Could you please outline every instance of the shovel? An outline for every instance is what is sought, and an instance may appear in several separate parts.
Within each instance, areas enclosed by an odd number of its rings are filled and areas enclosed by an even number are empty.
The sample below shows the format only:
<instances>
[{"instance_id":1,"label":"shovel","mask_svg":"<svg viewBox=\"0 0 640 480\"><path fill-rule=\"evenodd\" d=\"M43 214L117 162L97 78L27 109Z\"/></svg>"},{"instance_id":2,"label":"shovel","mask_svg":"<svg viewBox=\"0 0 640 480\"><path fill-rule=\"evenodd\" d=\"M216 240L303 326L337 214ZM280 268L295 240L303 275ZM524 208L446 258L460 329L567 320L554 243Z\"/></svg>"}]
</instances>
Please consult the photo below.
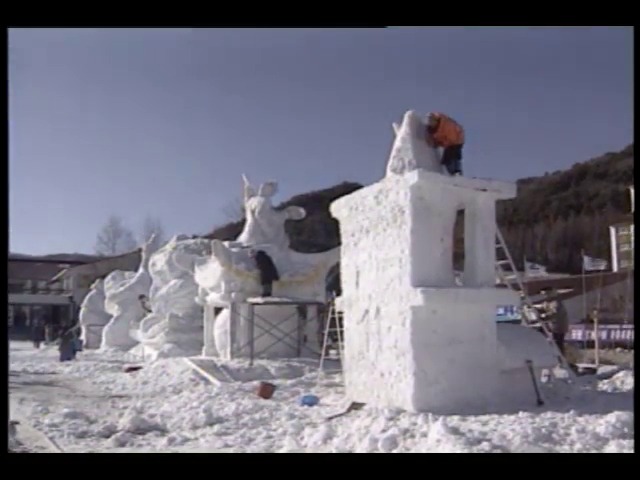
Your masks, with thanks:
<instances>
[{"instance_id":1,"label":"shovel","mask_svg":"<svg viewBox=\"0 0 640 480\"><path fill-rule=\"evenodd\" d=\"M356 402L351 402L345 410L339 413L330 416L326 418L326 422L345 415L353 411L361 410L365 405L364 403Z\"/></svg>"}]
</instances>

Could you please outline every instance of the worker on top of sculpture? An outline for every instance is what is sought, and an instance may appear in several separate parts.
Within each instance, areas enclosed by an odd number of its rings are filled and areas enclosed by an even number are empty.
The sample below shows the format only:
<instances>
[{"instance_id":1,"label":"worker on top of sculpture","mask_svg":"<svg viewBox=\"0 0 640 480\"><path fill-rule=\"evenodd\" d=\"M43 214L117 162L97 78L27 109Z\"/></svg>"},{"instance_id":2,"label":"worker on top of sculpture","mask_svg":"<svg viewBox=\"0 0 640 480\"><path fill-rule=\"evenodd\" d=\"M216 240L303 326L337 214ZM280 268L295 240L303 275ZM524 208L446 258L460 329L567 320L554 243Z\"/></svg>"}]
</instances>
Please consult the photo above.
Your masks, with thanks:
<instances>
[{"instance_id":1,"label":"worker on top of sculpture","mask_svg":"<svg viewBox=\"0 0 640 480\"><path fill-rule=\"evenodd\" d=\"M426 141L431 147L443 148L441 160L441 164L444 165L450 175L462 175L462 169L461 165L462 157L462 150L465 139L464 131L461 125L448 116L438 112L433 112L428 115L426 131Z\"/></svg>"},{"instance_id":2,"label":"worker on top of sculpture","mask_svg":"<svg viewBox=\"0 0 640 480\"><path fill-rule=\"evenodd\" d=\"M260 282L262 289L262 297L270 297L272 294L272 283L279 280L279 273L273 261L269 255L262 250L249 250L249 256L254 260L259 271L260 278Z\"/></svg>"}]
</instances>

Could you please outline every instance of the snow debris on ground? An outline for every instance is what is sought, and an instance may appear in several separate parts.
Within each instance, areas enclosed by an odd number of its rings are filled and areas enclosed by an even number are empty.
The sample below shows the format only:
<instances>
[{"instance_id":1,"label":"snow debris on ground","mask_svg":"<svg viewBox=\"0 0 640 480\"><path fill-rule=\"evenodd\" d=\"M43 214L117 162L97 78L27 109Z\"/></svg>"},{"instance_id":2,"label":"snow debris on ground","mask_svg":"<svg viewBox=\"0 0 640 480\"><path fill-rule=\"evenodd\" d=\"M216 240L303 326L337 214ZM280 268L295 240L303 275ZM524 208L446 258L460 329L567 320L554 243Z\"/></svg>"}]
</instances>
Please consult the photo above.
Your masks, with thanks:
<instances>
[{"instance_id":1,"label":"snow debris on ground","mask_svg":"<svg viewBox=\"0 0 640 480\"><path fill-rule=\"evenodd\" d=\"M598 390L610 393L634 391L634 375L632 371L628 370L624 370L617 373L612 377L608 379L600 381L598 385Z\"/></svg>"},{"instance_id":2,"label":"snow debris on ground","mask_svg":"<svg viewBox=\"0 0 640 480\"><path fill-rule=\"evenodd\" d=\"M56 349L33 350L18 342L12 342L10 352L10 399L12 418L24 419L69 452L484 452L633 452L633 371L623 370L606 379L573 391L557 386L554 391L545 386L545 406L511 414L468 416L439 416L367 407L330 421L325 418L344 409L347 404L335 381L316 384L317 369L292 362L260 362L251 372L234 363L225 366L231 381L213 385L180 358L161 359L145 365L139 370L125 374L126 358L120 353L81 352L75 362L59 363ZM267 401L256 395L258 380L266 380L278 385L274 396ZM300 406L300 397L310 393L320 397L320 405L313 407Z\"/></svg>"}]
</instances>

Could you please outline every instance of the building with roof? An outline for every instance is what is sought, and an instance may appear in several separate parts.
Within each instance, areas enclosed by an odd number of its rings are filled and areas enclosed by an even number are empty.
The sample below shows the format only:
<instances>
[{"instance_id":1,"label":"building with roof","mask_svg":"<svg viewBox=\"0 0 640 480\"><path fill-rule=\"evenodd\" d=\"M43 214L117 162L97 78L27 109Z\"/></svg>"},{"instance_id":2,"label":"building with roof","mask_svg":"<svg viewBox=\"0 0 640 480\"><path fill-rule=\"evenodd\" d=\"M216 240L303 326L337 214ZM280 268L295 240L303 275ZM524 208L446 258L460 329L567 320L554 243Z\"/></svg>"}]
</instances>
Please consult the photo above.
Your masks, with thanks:
<instances>
[{"instance_id":1,"label":"building with roof","mask_svg":"<svg viewBox=\"0 0 640 480\"><path fill-rule=\"evenodd\" d=\"M97 258L83 255L76 255L31 256L16 254L9 254L8 261L8 322L10 338L21 338L28 334L30 326L35 315L40 315L46 317L53 323L62 324L72 319L77 307L69 293L69 285L62 280L51 282L51 278L61 271L65 269L80 265Z\"/></svg>"},{"instance_id":2,"label":"building with roof","mask_svg":"<svg viewBox=\"0 0 640 480\"><path fill-rule=\"evenodd\" d=\"M94 261L81 264L69 265L48 279L53 284L64 284L67 294L72 296L74 302L80 305L90 290L92 284L97 280L105 277L114 270L131 271L137 270L140 264L141 258L141 250L139 248L131 252L115 256L107 257L98 257Z\"/></svg>"}]
</instances>

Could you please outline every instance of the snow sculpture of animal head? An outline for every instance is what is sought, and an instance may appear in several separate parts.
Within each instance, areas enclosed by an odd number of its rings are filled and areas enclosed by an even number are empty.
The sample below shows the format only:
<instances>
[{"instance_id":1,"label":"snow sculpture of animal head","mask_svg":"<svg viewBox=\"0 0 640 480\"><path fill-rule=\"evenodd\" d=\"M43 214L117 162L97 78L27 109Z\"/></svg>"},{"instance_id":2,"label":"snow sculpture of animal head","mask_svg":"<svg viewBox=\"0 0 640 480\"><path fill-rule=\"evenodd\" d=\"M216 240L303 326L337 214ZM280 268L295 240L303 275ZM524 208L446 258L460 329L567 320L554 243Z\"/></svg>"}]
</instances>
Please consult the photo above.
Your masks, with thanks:
<instances>
[{"instance_id":1,"label":"snow sculpture of animal head","mask_svg":"<svg viewBox=\"0 0 640 480\"><path fill-rule=\"evenodd\" d=\"M277 190L277 182L265 182L256 190L243 174L244 186L244 204L246 221L243 230L235 241L227 242L212 240L212 258L205 260L196 259L195 278L200 287L199 302L203 303L210 293L219 298L239 298L258 294L260 290L258 274L255 262L249 255L249 248L264 250L273 260L280 275L280 280L274 286L276 294L312 298L324 296L324 279L328 270L339 261L339 247L327 252L312 254L299 253L292 250L285 226L286 220L302 220L306 214L304 208L292 206L279 210L273 207L271 199Z\"/></svg>"},{"instance_id":2,"label":"snow sculpture of animal head","mask_svg":"<svg viewBox=\"0 0 640 480\"><path fill-rule=\"evenodd\" d=\"M302 207L292 206L277 211L273 206L271 200L277 191L277 182L266 182L260 185L257 193L243 174L244 186L244 205L246 222L242 232L236 240L245 245L259 245L266 244L274 247L289 248L289 240L286 234L284 226L286 220L301 220L305 218L306 212Z\"/></svg>"}]
</instances>

